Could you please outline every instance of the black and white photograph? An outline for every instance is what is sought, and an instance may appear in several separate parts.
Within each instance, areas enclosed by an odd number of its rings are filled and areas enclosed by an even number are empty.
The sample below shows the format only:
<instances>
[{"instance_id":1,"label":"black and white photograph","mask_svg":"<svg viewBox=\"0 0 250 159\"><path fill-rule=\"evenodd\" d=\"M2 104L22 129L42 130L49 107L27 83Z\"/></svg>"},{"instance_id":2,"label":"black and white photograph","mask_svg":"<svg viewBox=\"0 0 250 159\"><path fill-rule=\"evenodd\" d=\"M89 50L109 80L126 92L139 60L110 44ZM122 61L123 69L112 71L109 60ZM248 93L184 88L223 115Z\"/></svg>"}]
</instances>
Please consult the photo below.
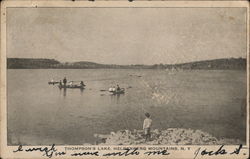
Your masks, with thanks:
<instances>
[{"instance_id":1,"label":"black and white photograph","mask_svg":"<svg viewBox=\"0 0 250 159\"><path fill-rule=\"evenodd\" d=\"M192 7L136 6L130 7L134 1L123 7L94 6L95 2L90 2L93 6L65 7L34 6L28 7L6 7L6 46L5 59L6 81L6 138L7 146L38 146L55 144L59 146L72 145L91 146L146 145L169 145L173 146L184 145L248 145L248 139L248 71L248 7Z\"/></svg>"}]
</instances>

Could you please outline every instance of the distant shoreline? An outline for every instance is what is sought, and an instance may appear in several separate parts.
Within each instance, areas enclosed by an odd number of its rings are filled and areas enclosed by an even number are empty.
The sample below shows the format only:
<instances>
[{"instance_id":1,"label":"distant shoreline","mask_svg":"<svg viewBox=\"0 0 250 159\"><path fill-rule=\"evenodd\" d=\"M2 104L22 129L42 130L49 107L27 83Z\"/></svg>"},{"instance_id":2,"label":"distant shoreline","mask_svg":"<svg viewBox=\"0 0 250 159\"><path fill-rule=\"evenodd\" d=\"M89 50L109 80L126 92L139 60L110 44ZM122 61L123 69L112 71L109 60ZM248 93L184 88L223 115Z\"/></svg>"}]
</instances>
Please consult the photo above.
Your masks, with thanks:
<instances>
[{"instance_id":1,"label":"distant shoreline","mask_svg":"<svg viewBox=\"0 0 250 159\"><path fill-rule=\"evenodd\" d=\"M186 63L174 64L164 64L144 65L126 65L106 64L102 64L91 62L86 61L74 62L65 62L63 63L58 61L54 59L20 58L7 58L7 69L159 69L182 70L235 70L246 70L246 59L244 58L229 58L209 60L190 62Z\"/></svg>"}]
</instances>

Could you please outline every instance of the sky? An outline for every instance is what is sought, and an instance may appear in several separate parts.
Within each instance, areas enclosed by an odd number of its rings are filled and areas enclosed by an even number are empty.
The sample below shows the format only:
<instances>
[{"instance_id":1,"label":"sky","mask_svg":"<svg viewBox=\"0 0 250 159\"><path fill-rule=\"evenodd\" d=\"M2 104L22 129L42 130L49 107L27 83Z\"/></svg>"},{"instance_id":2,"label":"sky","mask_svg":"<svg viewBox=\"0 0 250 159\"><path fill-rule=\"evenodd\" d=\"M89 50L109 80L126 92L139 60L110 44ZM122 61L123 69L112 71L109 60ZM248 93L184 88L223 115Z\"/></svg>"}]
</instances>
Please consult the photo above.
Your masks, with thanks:
<instances>
[{"instance_id":1,"label":"sky","mask_svg":"<svg viewBox=\"0 0 250 159\"><path fill-rule=\"evenodd\" d=\"M170 64L212 59L238 57L246 57L247 44L246 39L246 9L242 8L7 8L7 57L12 58L52 58L63 62L88 61L106 64Z\"/></svg>"}]
</instances>

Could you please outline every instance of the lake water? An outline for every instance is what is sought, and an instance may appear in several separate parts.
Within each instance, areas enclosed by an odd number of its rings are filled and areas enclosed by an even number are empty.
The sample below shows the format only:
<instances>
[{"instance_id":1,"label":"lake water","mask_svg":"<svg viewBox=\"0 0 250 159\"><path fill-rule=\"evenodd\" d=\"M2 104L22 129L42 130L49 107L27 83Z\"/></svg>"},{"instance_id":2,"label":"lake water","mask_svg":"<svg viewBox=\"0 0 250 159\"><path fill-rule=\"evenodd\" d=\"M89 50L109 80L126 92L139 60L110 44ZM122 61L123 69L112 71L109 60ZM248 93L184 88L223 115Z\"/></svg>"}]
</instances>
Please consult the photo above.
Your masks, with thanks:
<instances>
[{"instance_id":1,"label":"lake water","mask_svg":"<svg viewBox=\"0 0 250 159\"><path fill-rule=\"evenodd\" d=\"M153 129L184 128L199 129L209 133L218 138L228 138L239 139L245 142L246 138L246 115L245 111L247 90L246 75L246 71L210 70L175 71L161 70L141 70L119 69L36 69L17 70L7 69L7 76L8 145L15 145L19 144L30 145L46 145L50 144L63 145L67 144L78 145L86 143L94 143L95 139L93 135L94 133L104 134L123 129L133 130L134 129L142 129L142 125L144 118L144 113L149 111L153 120ZM69 82L71 79L76 81L83 80L87 86L85 90L73 89L61 90L55 85L48 85L48 81L52 79L59 80L66 76ZM126 89L125 95L115 96L99 90L107 89L111 86L117 84Z\"/></svg>"}]
</instances>

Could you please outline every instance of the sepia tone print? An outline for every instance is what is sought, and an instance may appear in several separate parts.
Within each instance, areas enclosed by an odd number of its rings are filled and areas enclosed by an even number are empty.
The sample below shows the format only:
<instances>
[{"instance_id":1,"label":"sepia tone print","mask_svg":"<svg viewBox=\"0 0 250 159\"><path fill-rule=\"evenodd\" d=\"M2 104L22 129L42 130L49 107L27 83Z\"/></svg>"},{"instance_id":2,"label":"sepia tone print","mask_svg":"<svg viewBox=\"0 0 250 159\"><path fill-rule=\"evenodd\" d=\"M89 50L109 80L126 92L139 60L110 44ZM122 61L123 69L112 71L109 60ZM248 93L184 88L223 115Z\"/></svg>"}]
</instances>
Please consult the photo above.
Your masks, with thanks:
<instances>
[{"instance_id":1,"label":"sepia tone print","mask_svg":"<svg viewBox=\"0 0 250 159\"><path fill-rule=\"evenodd\" d=\"M144 5L129 4L123 5L96 5L90 2L85 2L77 7L72 1L72 6L40 5L30 7L25 5L21 7L15 5L5 8L6 14L6 54L1 56L5 59L6 83L6 143L16 153L26 150L22 146L30 147L37 146L52 145L51 150L56 146L131 146L178 146L192 146L207 146L218 146L217 150L220 155L224 146L238 145L234 151L230 149L231 154L237 154L237 150L245 149L244 145L248 145L248 97L248 68L248 7L221 6L217 7L207 6L184 6ZM192 152L196 158L200 152L206 153L199 148ZM165 149L158 154L165 155L168 153ZM136 154L136 149L125 153ZM148 150L144 155L153 155ZM99 153L91 152L92 157ZM111 153L102 156L110 156L115 155ZM70 156L80 155L75 153Z\"/></svg>"}]
</instances>

